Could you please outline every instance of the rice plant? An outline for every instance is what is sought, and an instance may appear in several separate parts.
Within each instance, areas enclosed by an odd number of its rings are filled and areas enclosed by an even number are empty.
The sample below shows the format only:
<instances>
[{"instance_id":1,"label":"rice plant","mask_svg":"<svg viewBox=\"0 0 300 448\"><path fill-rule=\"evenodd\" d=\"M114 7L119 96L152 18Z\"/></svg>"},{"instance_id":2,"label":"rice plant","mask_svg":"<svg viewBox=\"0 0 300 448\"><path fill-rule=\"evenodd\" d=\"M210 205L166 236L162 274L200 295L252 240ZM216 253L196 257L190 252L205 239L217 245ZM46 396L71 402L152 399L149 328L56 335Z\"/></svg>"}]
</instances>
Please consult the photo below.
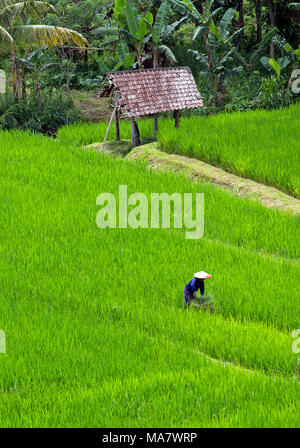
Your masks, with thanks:
<instances>
[{"instance_id":1,"label":"rice plant","mask_svg":"<svg viewBox=\"0 0 300 448\"><path fill-rule=\"evenodd\" d=\"M175 129L173 119L160 119L158 139L164 151L184 155L202 160L236 174L277 188L297 197L300 197L300 180L299 176L300 156L300 103L288 108L271 111L260 110L247 112L239 112L214 116L182 118L180 130ZM97 124L84 124L72 125L61 128L58 133L58 137L66 142L84 145L103 141L107 126L106 122ZM142 137L151 137L153 133L153 119L140 119L138 123ZM121 121L121 138L130 140L130 121ZM110 140L114 138L114 128L112 127L109 136Z\"/></svg>"},{"instance_id":2,"label":"rice plant","mask_svg":"<svg viewBox=\"0 0 300 448\"><path fill-rule=\"evenodd\" d=\"M11 427L74 427L125 427L136 426L155 427L268 426L299 427L299 384L295 379L296 357L291 348L291 331L299 326L299 219L265 207L253 201L239 198L203 182L196 184L179 175L149 171L144 164L121 159L113 159L91 151L83 151L74 144L16 131L0 133L1 161L1 181L0 327L6 334L7 354L0 354L0 425ZM185 240L185 229L99 229L96 224L96 197L103 192L118 194L119 184L127 185L129 193L143 192L149 197L152 192L205 193L205 231L202 240ZM213 295L216 309L215 316L183 308L183 287L196 270L204 267L213 277L207 284L207 292Z\"/></svg>"}]
</instances>

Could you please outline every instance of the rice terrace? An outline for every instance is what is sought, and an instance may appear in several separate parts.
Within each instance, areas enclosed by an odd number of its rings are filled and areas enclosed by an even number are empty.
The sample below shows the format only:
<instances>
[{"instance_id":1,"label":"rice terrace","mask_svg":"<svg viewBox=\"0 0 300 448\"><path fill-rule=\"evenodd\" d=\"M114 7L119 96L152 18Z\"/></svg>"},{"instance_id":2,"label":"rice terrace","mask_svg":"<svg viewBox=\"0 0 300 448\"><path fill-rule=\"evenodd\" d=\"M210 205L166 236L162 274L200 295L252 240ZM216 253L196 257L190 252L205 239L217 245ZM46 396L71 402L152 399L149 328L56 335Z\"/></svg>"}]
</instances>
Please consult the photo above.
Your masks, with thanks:
<instances>
[{"instance_id":1,"label":"rice terrace","mask_svg":"<svg viewBox=\"0 0 300 448\"><path fill-rule=\"evenodd\" d=\"M0 428L300 428L300 243L300 96L292 90L300 55L297 45L299 3L285 2L225 2L180 0L95 2L93 13L87 19L88 1L66 2L30 2L0 1L0 67L5 76L0 95L0 196L1 200L0 301ZM280 23L284 16L294 31L289 44ZM261 3L262 18L257 14L256 3ZM264 22L263 32L257 24L258 19Z\"/></svg>"}]
</instances>

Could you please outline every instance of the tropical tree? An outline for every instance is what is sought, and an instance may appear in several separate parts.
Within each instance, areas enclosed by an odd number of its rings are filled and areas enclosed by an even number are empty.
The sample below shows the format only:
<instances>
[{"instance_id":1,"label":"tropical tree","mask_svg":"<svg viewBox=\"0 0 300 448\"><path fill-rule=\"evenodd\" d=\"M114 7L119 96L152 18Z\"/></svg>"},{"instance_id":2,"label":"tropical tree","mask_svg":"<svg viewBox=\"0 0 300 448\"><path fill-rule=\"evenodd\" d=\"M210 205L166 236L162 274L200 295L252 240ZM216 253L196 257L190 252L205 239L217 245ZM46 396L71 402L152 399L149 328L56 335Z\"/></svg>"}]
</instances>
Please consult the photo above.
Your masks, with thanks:
<instances>
[{"instance_id":1,"label":"tropical tree","mask_svg":"<svg viewBox=\"0 0 300 448\"><path fill-rule=\"evenodd\" d=\"M124 3L124 1L116 2L115 12L115 16L117 20L117 24L104 27L100 27L95 29L92 34L103 36L109 34L115 36L113 40L109 40L104 42L103 46L110 45L119 42L121 38L126 41L133 49L133 51L136 56L139 68L142 68L145 52L145 47L150 38L147 22L151 23L153 17L151 13L147 12L145 16L141 16L135 6L129 1Z\"/></svg>"},{"instance_id":2,"label":"tropical tree","mask_svg":"<svg viewBox=\"0 0 300 448\"><path fill-rule=\"evenodd\" d=\"M41 20L47 12L55 10L52 5L43 1L27 0L0 0L0 38L1 50L5 52L11 52L12 62L14 96L20 100L20 82L16 52L20 49L35 47L46 47L61 46L70 41L75 45L79 47L87 47L88 43L86 39L76 31L65 28L53 26L34 24L27 24L30 19L34 21Z\"/></svg>"},{"instance_id":3,"label":"tropical tree","mask_svg":"<svg viewBox=\"0 0 300 448\"><path fill-rule=\"evenodd\" d=\"M173 0L174 6L193 20L196 25L192 38L193 42L204 41L206 54L200 51L191 49L187 50L206 69L199 74L209 78L211 82L214 100L216 105L223 104L225 100L225 92L226 78L230 75L238 73L242 70L242 66L233 66L234 58L237 52L236 48L233 44L235 39L243 32L244 28L240 28L232 34L230 32L231 24L236 12L233 8L227 9L221 18L218 24L214 20L216 15L223 11L221 7L212 11L213 0L207 0L203 8L203 15L197 10L191 0Z\"/></svg>"},{"instance_id":4,"label":"tropical tree","mask_svg":"<svg viewBox=\"0 0 300 448\"><path fill-rule=\"evenodd\" d=\"M161 4L157 12L154 25L153 22L153 17L151 17L151 21L146 21L151 35L152 40L151 44L152 48L153 66L156 69L159 65L159 54L164 55L169 62L173 63L173 64L177 62L175 55L171 49L166 43L169 39L173 32L182 24L187 20L187 16L185 16L179 20L176 21L171 24L168 24L171 6L170 2L168 0L164 0Z\"/></svg>"},{"instance_id":5,"label":"tropical tree","mask_svg":"<svg viewBox=\"0 0 300 448\"><path fill-rule=\"evenodd\" d=\"M133 48L133 53L129 51L129 55L135 53L138 67L142 68L144 61L152 57L153 61L153 67L159 67L159 54L163 55L170 63L177 63L176 58L170 47L166 44L174 30L180 26L186 20L186 16L170 24L168 24L171 7L169 0L164 0L159 7L154 21L153 15L149 10L143 17L131 1L119 0L115 2L114 15L118 25L111 25L104 27L100 27L94 30L92 33L104 36L111 34L114 38L108 40L102 44L104 48L113 44L117 45L116 48L119 60L121 63L125 58L129 59L128 53L123 51L120 53L120 42L124 42L123 48L126 49L125 45ZM124 64L119 64L114 70L119 68ZM119 59L122 55L123 59Z\"/></svg>"}]
</instances>

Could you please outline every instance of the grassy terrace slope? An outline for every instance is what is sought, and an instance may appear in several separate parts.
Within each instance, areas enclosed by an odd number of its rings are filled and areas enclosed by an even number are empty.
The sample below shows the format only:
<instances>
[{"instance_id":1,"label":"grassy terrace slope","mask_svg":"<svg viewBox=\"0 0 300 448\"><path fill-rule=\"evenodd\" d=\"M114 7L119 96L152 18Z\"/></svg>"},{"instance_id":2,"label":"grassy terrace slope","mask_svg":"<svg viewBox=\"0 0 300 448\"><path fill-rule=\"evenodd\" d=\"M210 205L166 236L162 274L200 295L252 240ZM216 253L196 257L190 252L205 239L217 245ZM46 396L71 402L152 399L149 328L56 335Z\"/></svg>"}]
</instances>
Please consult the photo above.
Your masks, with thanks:
<instances>
[{"instance_id":1,"label":"grassy terrace slope","mask_svg":"<svg viewBox=\"0 0 300 448\"><path fill-rule=\"evenodd\" d=\"M160 120L158 139L164 151L185 155L202 160L214 165L219 166L232 173L275 187L300 198L300 178L299 174L300 158L300 103L289 108L275 111L257 111L226 114L205 117L183 118L179 132L175 129L173 120ZM67 141L87 144L103 140L106 128L106 123L100 125L90 124L72 126L64 128L59 131L59 137ZM139 124L142 136L147 137L153 135L153 120L140 120ZM122 138L130 138L130 123L124 122L121 129ZM113 129L110 135L113 139Z\"/></svg>"},{"instance_id":2,"label":"grassy terrace slope","mask_svg":"<svg viewBox=\"0 0 300 448\"><path fill-rule=\"evenodd\" d=\"M1 132L0 198L2 211L0 217L1 239L0 266L0 328L6 331L7 355L0 354L0 426L300 426L299 413L300 388L295 378L296 358L291 349L291 331L299 326L299 217L291 217L251 201L236 198L205 183L195 184L180 176L149 172L144 165L121 159L116 160L58 141L19 132ZM119 184L127 185L128 193L143 192L149 197L151 192L205 192L205 234L201 240L185 240L185 229L113 229L99 230L96 225L96 197L103 192L118 193ZM207 288L215 297L216 315L212 316L183 309L183 287L197 268L204 268L214 276ZM205 356L234 363L228 366Z\"/></svg>"},{"instance_id":3,"label":"grassy terrace slope","mask_svg":"<svg viewBox=\"0 0 300 448\"><path fill-rule=\"evenodd\" d=\"M159 135L159 141L164 151L175 152L200 159L244 177L250 178L259 182L271 185L295 196L300 198L300 178L299 174L300 158L300 103L289 108L270 112L261 110L244 113L221 114L217 116L197 117L187 120L182 120L181 132L171 129L167 132L164 127Z\"/></svg>"}]
</instances>

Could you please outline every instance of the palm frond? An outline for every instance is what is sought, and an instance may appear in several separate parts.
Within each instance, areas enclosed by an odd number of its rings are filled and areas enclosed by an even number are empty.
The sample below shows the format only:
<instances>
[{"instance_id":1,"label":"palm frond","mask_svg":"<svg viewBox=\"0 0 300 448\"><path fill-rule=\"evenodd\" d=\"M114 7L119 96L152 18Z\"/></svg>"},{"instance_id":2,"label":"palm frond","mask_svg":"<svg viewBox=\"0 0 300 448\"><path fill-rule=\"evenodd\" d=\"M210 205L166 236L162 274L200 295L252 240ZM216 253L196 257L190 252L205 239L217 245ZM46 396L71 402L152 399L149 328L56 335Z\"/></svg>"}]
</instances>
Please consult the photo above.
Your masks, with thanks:
<instances>
[{"instance_id":1,"label":"palm frond","mask_svg":"<svg viewBox=\"0 0 300 448\"><path fill-rule=\"evenodd\" d=\"M0 46L1 50L7 50L13 47L14 45L14 41L12 37L6 29L1 26L0 27Z\"/></svg>"},{"instance_id":2,"label":"palm frond","mask_svg":"<svg viewBox=\"0 0 300 448\"><path fill-rule=\"evenodd\" d=\"M54 7L48 3L40 1L20 1L16 2L10 1L4 5L0 6L0 23L4 26L11 26L17 18L21 17L24 18L28 16L36 16L40 18L42 17L51 10L55 11Z\"/></svg>"},{"instance_id":3,"label":"palm frond","mask_svg":"<svg viewBox=\"0 0 300 448\"><path fill-rule=\"evenodd\" d=\"M71 41L77 46L86 48L88 45L88 41L78 32L66 28L43 25L23 25L10 28L11 34L17 45L24 48L29 47L40 46L55 47L63 45Z\"/></svg>"}]
</instances>

